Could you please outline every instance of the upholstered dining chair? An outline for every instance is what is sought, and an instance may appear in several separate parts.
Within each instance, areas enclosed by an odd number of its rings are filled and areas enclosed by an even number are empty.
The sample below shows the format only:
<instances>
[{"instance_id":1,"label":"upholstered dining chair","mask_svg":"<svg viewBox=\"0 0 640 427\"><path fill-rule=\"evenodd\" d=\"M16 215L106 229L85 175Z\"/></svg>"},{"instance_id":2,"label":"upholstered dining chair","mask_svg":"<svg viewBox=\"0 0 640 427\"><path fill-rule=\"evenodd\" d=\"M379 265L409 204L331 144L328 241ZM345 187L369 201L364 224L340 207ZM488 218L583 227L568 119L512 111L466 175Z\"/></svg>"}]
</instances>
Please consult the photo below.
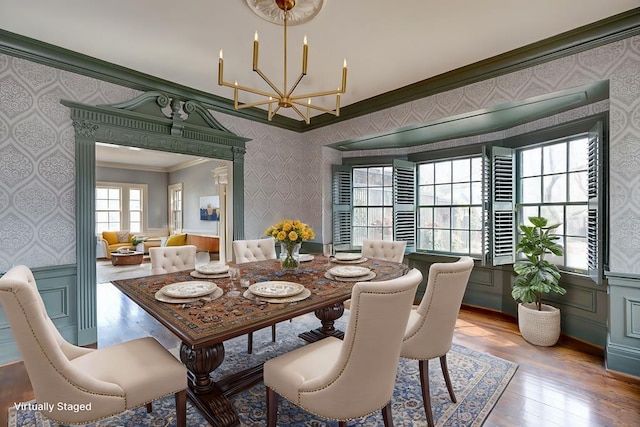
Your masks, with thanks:
<instances>
[{"instance_id":1,"label":"upholstered dining chair","mask_svg":"<svg viewBox=\"0 0 640 427\"><path fill-rule=\"evenodd\" d=\"M149 248L149 255L151 263L151 270L152 274L161 274L184 270L194 269L197 249L196 245L184 245L182 246L177 246L155 247Z\"/></svg>"},{"instance_id":2,"label":"upholstered dining chair","mask_svg":"<svg viewBox=\"0 0 640 427\"><path fill-rule=\"evenodd\" d=\"M168 395L175 394L177 426L186 427L186 402L187 370L174 356L151 337L140 338L103 348L93 349L80 347L70 344L61 336L48 315L31 270L22 264L9 270L0 280L0 299L29 377L37 403L52 403L51 411L44 411L43 415L62 424L82 424L96 421L139 406L147 405L147 411L151 411L151 401ZM67 409L72 404L84 404L85 410L76 411Z\"/></svg>"},{"instance_id":3,"label":"upholstered dining chair","mask_svg":"<svg viewBox=\"0 0 640 427\"><path fill-rule=\"evenodd\" d=\"M272 237L252 240L236 240L232 242L235 263L239 264L249 262L272 259L276 259L275 239Z\"/></svg>"},{"instance_id":4,"label":"upholstered dining chair","mask_svg":"<svg viewBox=\"0 0 640 427\"><path fill-rule=\"evenodd\" d=\"M241 264L249 262L273 259L277 258L275 246L275 240L272 236L268 238L249 240L236 240L232 242L232 246L234 254L235 264ZM248 345L247 352L251 355L253 344L253 332L248 332ZM276 325L272 325L272 341L276 342Z\"/></svg>"},{"instance_id":5,"label":"upholstered dining chair","mask_svg":"<svg viewBox=\"0 0 640 427\"><path fill-rule=\"evenodd\" d=\"M470 275L474 265L473 259L469 257L462 257L455 262L447 263L435 263L430 266L425 293L419 305L411 310L401 350L401 357L418 360L424 407L429 427L434 425L430 399L428 368L428 360L438 357L442 371L451 400L455 403L456 399L447 367L446 356L451 347L456 322Z\"/></svg>"},{"instance_id":6,"label":"upholstered dining chair","mask_svg":"<svg viewBox=\"0 0 640 427\"><path fill-rule=\"evenodd\" d=\"M398 365L402 340L417 287L423 278L419 270L413 269L406 275L392 280L376 282L357 282L352 289L352 306L345 332L344 340L329 337L268 360L264 365L264 383L266 387L267 413L267 426L276 427L279 395L309 412L328 419L338 420L341 427L346 427L346 420L362 417L381 409L385 427L393 426L391 402Z\"/></svg>"},{"instance_id":7,"label":"upholstered dining chair","mask_svg":"<svg viewBox=\"0 0 640 427\"><path fill-rule=\"evenodd\" d=\"M361 252L362 257L380 259L395 262L403 262L407 241L392 241L380 240L364 239ZM350 299L343 302L345 309L350 309L351 303Z\"/></svg>"},{"instance_id":8,"label":"upholstered dining chair","mask_svg":"<svg viewBox=\"0 0 640 427\"><path fill-rule=\"evenodd\" d=\"M406 241L398 241L380 240L364 239L362 247L362 255L363 257L379 259L396 262L403 262L405 252L407 243Z\"/></svg>"}]
</instances>

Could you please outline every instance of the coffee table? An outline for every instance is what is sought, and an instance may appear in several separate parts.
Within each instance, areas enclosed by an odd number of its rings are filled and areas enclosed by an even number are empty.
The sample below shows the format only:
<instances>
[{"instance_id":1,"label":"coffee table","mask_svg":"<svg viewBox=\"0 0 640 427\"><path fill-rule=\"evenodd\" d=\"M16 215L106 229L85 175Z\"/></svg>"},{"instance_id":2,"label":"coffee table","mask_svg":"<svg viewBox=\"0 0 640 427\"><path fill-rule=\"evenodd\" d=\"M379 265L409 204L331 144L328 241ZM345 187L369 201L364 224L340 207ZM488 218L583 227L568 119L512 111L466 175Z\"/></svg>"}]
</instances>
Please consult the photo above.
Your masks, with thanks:
<instances>
[{"instance_id":1,"label":"coffee table","mask_svg":"<svg viewBox=\"0 0 640 427\"><path fill-rule=\"evenodd\" d=\"M125 265L133 265L142 264L144 252L135 251L130 252L112 252L111 254L112 266Z\"/></svg>"}]
</instances>

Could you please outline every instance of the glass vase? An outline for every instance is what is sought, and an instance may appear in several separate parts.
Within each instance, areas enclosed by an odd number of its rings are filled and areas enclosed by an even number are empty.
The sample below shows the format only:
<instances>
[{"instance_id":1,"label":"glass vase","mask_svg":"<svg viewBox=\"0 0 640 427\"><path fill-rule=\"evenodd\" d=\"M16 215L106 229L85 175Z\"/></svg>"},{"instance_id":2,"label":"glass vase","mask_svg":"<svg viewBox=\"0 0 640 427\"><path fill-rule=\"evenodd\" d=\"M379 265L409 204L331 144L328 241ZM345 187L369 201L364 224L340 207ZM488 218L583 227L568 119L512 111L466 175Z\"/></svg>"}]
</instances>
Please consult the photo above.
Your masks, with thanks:
<instances>
[{"instance_id":1,"label":"glass vase","mask_svg":"<svg viewBox=\"0 0 640 427\"><path fill-rule=\"evenodd\" d=\"M280 257L281 265L283 269L294 269L298 268L299 264L299 252L301 247L301 243L290 243L283 242L281 245L281 252Z\"/></svg>"}]
</instances>

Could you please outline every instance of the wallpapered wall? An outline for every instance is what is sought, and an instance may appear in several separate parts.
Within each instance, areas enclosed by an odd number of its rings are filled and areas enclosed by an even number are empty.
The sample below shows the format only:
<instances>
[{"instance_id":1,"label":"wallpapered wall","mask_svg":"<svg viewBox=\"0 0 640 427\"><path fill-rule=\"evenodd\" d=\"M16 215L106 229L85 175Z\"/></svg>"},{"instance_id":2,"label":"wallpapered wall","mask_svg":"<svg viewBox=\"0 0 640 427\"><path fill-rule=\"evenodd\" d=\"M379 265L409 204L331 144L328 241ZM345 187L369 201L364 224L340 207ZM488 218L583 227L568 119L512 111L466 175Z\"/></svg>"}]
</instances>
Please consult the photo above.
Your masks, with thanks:
<instances>
[{"instance_id":1,"label":"wallpapered wall","mask_svg":"<svg viewBox=\"0 0 640 427\"><path fill-rule=\"evenodd\" d=\"M601 80L610 80L610 194L611 272L640 274L640 157L640 36L621 41L537 66L474 84L302 134L281 129L214 112L217 119L234 133L249 138L245 160L245 237L258 239L268 226L284 217L298 218L309 223L324 242L330 241L330 164L340 163L340 153L325 147L329 143L428 121ZM135 96L136 91L0 54L0 272L17 263L24 263L32 267L75 263L74 182L73 134L67 108L58 103L60 99L69 99L89 104L120 102ZM484 141L482 136L440 144L466 144Z\"/></svg>"}]
</instances>

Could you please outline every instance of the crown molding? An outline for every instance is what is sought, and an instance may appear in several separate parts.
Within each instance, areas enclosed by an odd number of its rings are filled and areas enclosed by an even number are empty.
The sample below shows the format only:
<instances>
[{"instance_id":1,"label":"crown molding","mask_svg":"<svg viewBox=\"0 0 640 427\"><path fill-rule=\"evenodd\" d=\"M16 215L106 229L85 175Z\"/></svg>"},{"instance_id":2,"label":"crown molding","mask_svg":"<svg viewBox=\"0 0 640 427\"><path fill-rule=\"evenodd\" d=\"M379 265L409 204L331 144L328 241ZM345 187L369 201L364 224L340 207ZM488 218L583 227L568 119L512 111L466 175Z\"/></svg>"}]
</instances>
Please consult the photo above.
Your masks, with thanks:
<instances>
[{"instance_id":1,"label":"crown molding","mask_svg":"<svg viewBox=\"0 0 640 427\"><path fill-rule=\"evenodd\" d=\"M640 34L640 7L578 28L521 48L490 58L475 63L341 108L339 117L326 113L314 117L308 126L301 120L278 116L269 121L264 110L254 107L238 111L234 109L232 100L185 86L40 41L0 29L0 53L3 53L142 91L162 91L179 100L195 100L212 110L273 126L299 132L306 132L446 91L550 61Z\"/></svg>"}]
</instances>

